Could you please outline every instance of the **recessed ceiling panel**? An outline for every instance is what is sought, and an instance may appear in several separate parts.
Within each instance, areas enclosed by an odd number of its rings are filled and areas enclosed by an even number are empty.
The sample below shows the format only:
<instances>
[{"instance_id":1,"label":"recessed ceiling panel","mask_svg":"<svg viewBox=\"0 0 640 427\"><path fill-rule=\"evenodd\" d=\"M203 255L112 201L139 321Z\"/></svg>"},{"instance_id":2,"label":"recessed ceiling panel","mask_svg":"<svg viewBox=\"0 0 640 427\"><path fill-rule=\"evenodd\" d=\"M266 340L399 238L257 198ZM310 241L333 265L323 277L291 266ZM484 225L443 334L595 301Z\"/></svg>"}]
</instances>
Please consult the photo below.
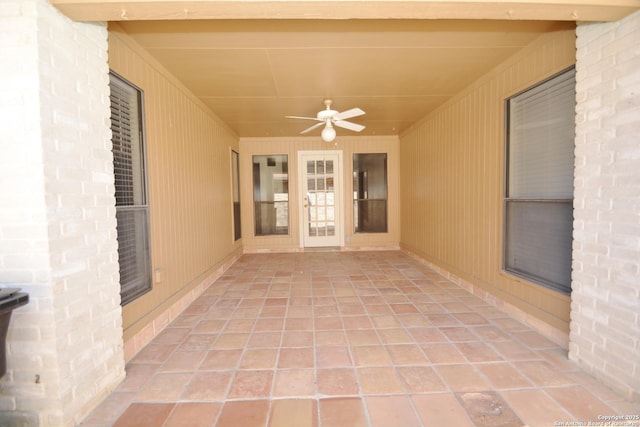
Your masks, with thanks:
<instances>
[{"instance_id":1,"label":"recessed ceiling panel","mask_svg":"<svg viewBox=\"0 0 640 427\"><path fill-rule=\"evenodd\" d=\"M362 49L350 48L299 50L277 50L268 52L278 93L282 96L301 96L320 95L334 93L346 96L399 96L422 95L451 95L455 93L499 62L515 52L517 48L461 48L380 48Z\"/></svg>"},{"instance_id":2,"label":"recessed ceiling panel","mask_svg":"<svg viewBox=\"0 0 640 427\"><path fill-rule=\"evenodd\" d=\"M163 49L153 48L148 51L182 82L198 96L272 96L276 94L268 59L264 50L254 49Z\"/></svg>"}]
</instances>

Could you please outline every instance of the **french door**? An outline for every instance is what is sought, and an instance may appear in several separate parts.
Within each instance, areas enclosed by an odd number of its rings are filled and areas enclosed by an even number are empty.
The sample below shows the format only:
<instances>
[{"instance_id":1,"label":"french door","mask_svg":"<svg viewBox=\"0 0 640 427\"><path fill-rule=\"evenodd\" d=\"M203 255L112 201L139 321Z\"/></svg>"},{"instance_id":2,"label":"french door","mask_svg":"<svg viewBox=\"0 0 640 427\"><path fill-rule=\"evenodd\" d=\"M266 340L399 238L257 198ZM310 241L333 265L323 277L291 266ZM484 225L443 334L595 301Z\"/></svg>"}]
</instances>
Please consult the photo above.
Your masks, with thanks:
<instances>
[{"instance_id":1,"label":"french door","mask_svg":"<svg viewBox=\"0 0 640 427\"><path fill-rule=\"evenodd\" d=\"M341 185L342 163L342 151L302 151L298 153L301 210L301 247L327 247L343 245L343 219Z\"/></svg>"}]
</instances>

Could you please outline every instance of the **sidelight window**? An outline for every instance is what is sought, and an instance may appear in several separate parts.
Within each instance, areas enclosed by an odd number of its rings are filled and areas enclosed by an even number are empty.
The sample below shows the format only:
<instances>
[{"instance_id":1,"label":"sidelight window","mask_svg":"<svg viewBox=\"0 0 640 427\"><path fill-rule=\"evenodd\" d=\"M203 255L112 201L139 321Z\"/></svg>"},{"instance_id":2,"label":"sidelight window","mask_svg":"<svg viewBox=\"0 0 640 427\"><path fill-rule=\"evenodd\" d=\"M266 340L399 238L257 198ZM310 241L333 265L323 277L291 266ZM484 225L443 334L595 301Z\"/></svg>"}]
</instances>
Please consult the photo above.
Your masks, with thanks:
<instances>
[{"instance_id":1,"label":"sidelight window","mask_svg":"<svg viewBox=\"0 0 640 427\"><path fill-rule=\"evenodd\" d=\"M240 196L240 184L239 161L239 155L236 151L232 151L231 161L232 177L232 188L233 210L233 218L234 240L238 240L242 237L241 226Z\"/></svg>"},{"instance_id":2,"label":"sidelight window","mask_svg":"<svg viewBox=\"0 0 640 427\"><path fill-rule=\"evenodd\" d=\"M353 154L353 195L354 227L356 233L387 233L387 227L387 153L382 153Z\"/></svg>"},{"instance_id":3,"label":"sidelight window","mask_svg":"<svg viewBox=\"0 0 640 427\"><path fill-rule=\"evenodd\" d=\"M280 235L287 235L289 231L289 194L288 155L258 155L253 157L253 192L255 232L255 236Z\"/></svg>"}]
</instances>

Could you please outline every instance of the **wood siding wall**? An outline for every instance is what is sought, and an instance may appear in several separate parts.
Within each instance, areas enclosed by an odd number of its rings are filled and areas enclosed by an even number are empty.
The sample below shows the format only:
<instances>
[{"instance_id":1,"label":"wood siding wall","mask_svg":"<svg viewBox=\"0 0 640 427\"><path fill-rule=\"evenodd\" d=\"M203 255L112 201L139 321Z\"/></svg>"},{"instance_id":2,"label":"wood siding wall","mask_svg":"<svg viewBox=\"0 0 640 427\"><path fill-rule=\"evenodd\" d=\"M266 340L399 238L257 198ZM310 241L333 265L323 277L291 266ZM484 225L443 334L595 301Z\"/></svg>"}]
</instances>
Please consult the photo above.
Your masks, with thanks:
<instances>
[{"instance_id":1,"label":"wood siding wall","mask_svg":"<svg viewBox=\"0 0 640 427\"><path fill-rule=\"evenodd\" d=\"M143 89L145 98L147 164L151 230L151 249L154 278L153 290L123 307L123 324L125 341L218 269L237 251L241 250L241 241L234 242L233 235L230 158L232 149L238 151L238 137L152 58L115 25L109 25L109 64L111 69Z\"/></svg>"},{"instance_id":2,"label":"wood siding wall","mask_svg":"<svg viewBox=\"0 0 640 427\"><path fill-rule=\"evenodd\" d=\"M363 137L339 136L334 143L327 143L316 137L280 138L240 138L241 199L243 240L245 251L274 250L300 250L299 189L298 180L298 151L341 150L343 154L343 188L345 248L398 248L400 232L399 162L398 139L394 136ZM252 172L252 155L284 154L288 155L289 169L289 236L254 236ZM354 233L352 189L353 184L352 173L352 157L353 153L388 153L388 233Z\"/></svg>"},{"instance_id":3,"label":"wood siding wall","mask_svg":"<svg viewBox=\"0 0 640 427\"><path fill-rule=\"evenodd\" d=\"M401 246L430 262L487 291L562 332L569 333L570 298L505 273L502 269L505 121L505 99L575 64L575 31L563 31L545 34L400 136L401 192Z\"/></svg>"}]
</instances>

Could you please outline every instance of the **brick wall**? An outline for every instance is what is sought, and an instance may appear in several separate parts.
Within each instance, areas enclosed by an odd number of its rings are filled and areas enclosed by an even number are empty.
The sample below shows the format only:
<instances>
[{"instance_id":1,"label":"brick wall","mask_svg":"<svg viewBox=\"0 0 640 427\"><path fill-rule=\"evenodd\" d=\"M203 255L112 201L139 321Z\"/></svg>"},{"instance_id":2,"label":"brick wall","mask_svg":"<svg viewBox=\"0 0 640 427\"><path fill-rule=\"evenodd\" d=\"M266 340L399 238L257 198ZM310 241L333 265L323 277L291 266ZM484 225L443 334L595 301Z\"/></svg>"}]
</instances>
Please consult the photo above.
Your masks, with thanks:
<instances>
[{"instance_id":1,"label":"brick wall","mask_svg":"<svg viewBox=\"0 0 640 427\"><path fill-rule=\"evenodd\" d=\"M635 399L640 397L640 11L618 22L603 24L582 24L577 29L577 99L573 284L570 344L570 357L591 374Z\"/></svg>"},{"instance_id":2,"label":"brick wall","mask_svg":"<svg viewBox=\"0 0 640 427\"><path fill-rule=\"evenodd\" d=\"M17 286L30 294L30 303L13 312L7 340L8 372L0 382L0 425L66 426L75 424L117 385L124 375L124 366L115 223L115 207L109 123L109 102L106 25L100 24L72 23L44 0L8 0L0 3L0 125L2 131L0 152L0 286Z\"/></svg>"}]
</instances>

